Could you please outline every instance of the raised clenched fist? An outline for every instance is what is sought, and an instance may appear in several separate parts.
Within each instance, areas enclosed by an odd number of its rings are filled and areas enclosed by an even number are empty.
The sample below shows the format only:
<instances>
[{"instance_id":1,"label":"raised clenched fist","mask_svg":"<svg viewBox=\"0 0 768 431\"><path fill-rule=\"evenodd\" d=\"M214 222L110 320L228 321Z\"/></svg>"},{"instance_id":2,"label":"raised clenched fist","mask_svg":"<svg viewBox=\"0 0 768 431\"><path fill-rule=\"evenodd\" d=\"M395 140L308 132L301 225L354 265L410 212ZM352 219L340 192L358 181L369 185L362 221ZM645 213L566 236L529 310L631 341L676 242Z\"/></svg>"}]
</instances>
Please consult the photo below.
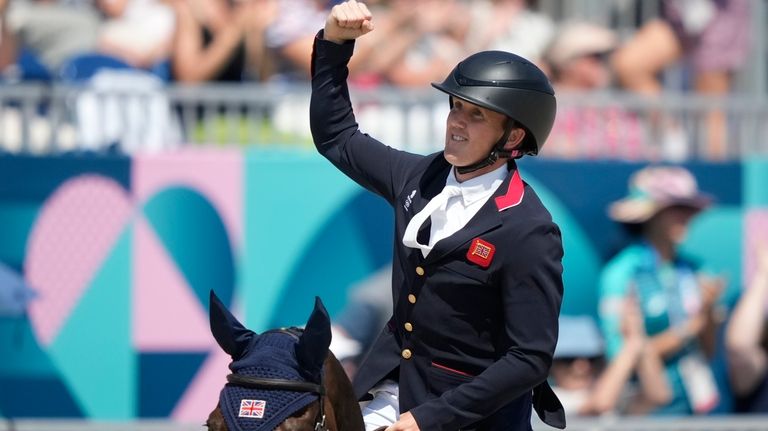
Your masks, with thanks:
<instances>
[{"instance_id":1,"label":"raised clenched fist","mask_svg":"<svg viewBox=\"0 0 768 431\"><path fill-rule=\"evenodd\" d=\"M340 44L347 40L353 40L373 30L372 15L366 5L355 0L349 0L333 7L326 21L324 33L324 39Z\"/></svg>"}]
</instances>

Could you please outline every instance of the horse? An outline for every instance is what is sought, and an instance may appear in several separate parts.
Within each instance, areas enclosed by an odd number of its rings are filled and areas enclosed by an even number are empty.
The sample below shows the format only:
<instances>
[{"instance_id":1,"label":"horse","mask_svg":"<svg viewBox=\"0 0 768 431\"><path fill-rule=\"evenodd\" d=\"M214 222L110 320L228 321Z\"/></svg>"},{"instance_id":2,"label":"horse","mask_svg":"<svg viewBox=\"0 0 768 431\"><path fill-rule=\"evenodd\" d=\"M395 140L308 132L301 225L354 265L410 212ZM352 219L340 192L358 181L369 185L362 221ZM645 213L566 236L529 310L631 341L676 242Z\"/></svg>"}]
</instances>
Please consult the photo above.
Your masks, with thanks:
<instances>
[{"instance_id":1,"label":"horse","mask_svg":"<svg viewBox=\"0 0 768 431\"><path fill-rule=\"evenodd\" d=\"M258 334L244 327L211 290L210 299L210 329L218 345L233 359L229 366L232 373L227 376L227 382L221 391L218 405L209 415L205 424L210 431L365 431L360 408L349 379L341 364L329 349L331 338L330 318L320 298L316 297L313 311L303 329L292 327L271 330ZM375 431L383 431L386 427L381 427Z\"/></svg>"}]
</instances>

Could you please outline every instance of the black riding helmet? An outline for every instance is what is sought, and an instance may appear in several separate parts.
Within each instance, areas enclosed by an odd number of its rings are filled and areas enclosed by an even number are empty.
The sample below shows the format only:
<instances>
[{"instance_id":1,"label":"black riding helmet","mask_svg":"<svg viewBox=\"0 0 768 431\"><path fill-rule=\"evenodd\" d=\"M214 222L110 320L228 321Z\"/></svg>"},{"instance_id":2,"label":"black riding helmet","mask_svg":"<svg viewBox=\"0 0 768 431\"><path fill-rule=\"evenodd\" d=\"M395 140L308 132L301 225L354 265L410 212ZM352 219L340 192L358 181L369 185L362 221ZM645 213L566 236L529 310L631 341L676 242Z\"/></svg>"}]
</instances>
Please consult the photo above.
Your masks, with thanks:
<instances>
[{"instance_id":1,"label":"black riding helmet","mask_svg":"<svg viewBox=\"0 0 768 431\"><path fill-rule=\"evenodd\" d=\"M508 121L504 135L494 146L488 157L471 165L457 168L460 173L468 173L494 163L500 157L510 157L509 153L502 149L512 129L517 126L522 126L527 132L521 146L525 154L536 155L543 145L551 130L555 118L556 102L553 89L546 75L534 64L522 57L511 53L500 51L484 51L472 55L459 63L442 83L433 83L432 86L448 94L505 115L513 121Z\"/></svg>"}]
</instances>

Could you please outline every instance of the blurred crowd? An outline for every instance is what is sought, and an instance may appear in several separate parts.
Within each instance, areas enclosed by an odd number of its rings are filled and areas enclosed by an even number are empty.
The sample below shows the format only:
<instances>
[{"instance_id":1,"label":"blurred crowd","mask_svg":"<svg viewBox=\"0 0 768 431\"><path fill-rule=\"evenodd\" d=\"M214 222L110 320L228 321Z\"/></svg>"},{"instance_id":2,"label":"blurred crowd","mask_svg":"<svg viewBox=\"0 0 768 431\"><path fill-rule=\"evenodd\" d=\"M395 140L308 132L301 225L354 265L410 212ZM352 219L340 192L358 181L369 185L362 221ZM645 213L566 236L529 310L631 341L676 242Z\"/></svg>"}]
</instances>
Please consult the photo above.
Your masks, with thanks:
<instances>
[{"instance_id":1,"label":"blurred crowd","mask_svg":"<svg viewBox=\"0 0 768 431\"><path fill-rule=\"evenodd\" d=\"M598 316L561 316L561 331L552 368L552 379L572 415L637 414L664 415L703 415L715 413L768 413L768 231L757 229L752 233L754 241L748 241L745 255L755 263L733 305L723 298L728 279L712 271L708 262L683 250L681 246L693 219L709 208L713 201L711 196L699 190L694 176L682 167L651 165L636 172L630 177L626 196L612 203L607 210L608 216L628 230L630 241L603 266L598 288Z\"/></svg>"},{"instance_id":2,"label":"blurred crowd","mask_svg":"<svg viewBox=\"0 0 768 431\"><path fill-rule=\"evenodd\" d=\"M690 223L713 204L713 198L699 189L696 178L681 166L650 164L631 175L625 197L614 201L606 210L607 216L626 230L627 240L623 248L604 264L599 279L596 315L561 313L558 339L549 379L569 417L590 417L608 415L679 416L738 413L768 414L768 226L753 226L745 256L751 268L737 298L725 299L726 277L712 271L708 262L682 249ZM349 375L354 376L356 364L391 316L389 268L384 268L364 283L352 287L347 305L334 321L331 349L341 360Z\"/></svg>"},{"instance_id":3,"label":"blurred crowd","mask_svg":"<svg viewBox=\"0 0 768 431\"><path fill-rule=\"evenodd\" d=\"M683 57L689 57L695 74L692 86L705 92L728 87L727 78L719 72L733 72L743 65L748 51L749 25L748 0L710 0L694 1L662 0L660 18L641 24L633 35L622 40L608 28L570 26L570 19L559 23L536 7L536 1L516 0L368 0L377 20L375 32L360 41L350 71L354 82L371 85L422 86L444 78L448 71L468 54L481 50L497 49L513 52L541 64L564 91L602 88L611 84L611 74L616 74L616 84L641 94L661 91L656 73ZM167 78L177 82L307 80L312 41L334 0L1 0L0 5L2 24L0 71L14 64L23 68L34 60L55 78L64 63L84 54L100 54L113 57L137 69L169 68ZM608 8L620 2L605 0ZM616 52L611 62L607 55Z\"/></svg>"},{"instance_id":4,"label":"blurred crowd","mask_svg":"<svg viewBox=\"0 0 768 431\"><path fill-rule=\"evenodd\" d=\"M559 95L590 93L595 95L615 90L650 97L668 89L720 96L732 93L734 76L744 66L750 53L750 0L658 0L660 15L618 32L606 25L567 18L554 19L533 0L368 0L376 20L376 30L358 41L350 69L350 82L361 87L394 86L404 88L428 87L430 82L441 81L456 63L475 51L494 49L509 51L532 60L549 73ZM321 28L334 0L0 0L0 71L7 80L56 80L83 81L100 66L150 72L168 83L245 82L308 82L311 47L317 31ZM565 157L600 155L628 159L646 158L655 151L669 160L688 137L679 119L657 112L641 115L615 103L586 109L561 108L544 156ZM715 158L725 154L728 137L725 113L714 111L707 113L706 128L699 138ZM606 9L617 9L633 2L605 0ZM664 79L669 68L677 68L680 79Z\"/></svg>"}]
</instances>

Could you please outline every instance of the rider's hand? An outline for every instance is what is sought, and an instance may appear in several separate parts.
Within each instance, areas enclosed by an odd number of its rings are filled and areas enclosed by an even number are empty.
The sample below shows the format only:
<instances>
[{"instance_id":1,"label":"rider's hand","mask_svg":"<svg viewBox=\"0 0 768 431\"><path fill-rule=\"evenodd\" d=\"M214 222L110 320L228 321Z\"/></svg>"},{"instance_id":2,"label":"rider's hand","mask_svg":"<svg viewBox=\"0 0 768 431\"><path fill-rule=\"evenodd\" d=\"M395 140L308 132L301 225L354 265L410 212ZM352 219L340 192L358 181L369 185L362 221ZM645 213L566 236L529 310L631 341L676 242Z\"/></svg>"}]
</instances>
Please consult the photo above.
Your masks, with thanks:
<instances>
[{"instance_id":1,"label":"rider's hand","mask_svg":"<svg viewBox=\"0 0 768 431\"><path fill-rule=\"evenodd\" d=\"M387 431L420 431L415 419L410 412L406 412L401 414L397 422L392 425L385 430Z\"/></svg>"},{"instance_id":2,"label":"rider's hand","mask_svg":"<svg viewBox=\"0 0 768 431\"><path fill-rule=\"evenodd\" d=\"M347 40L353 40L373 30L372 15L366 5L355 0L350 0L333 7L326 21L324 33L324 39L340 44Z\"/></svg>"}]
</instances>

